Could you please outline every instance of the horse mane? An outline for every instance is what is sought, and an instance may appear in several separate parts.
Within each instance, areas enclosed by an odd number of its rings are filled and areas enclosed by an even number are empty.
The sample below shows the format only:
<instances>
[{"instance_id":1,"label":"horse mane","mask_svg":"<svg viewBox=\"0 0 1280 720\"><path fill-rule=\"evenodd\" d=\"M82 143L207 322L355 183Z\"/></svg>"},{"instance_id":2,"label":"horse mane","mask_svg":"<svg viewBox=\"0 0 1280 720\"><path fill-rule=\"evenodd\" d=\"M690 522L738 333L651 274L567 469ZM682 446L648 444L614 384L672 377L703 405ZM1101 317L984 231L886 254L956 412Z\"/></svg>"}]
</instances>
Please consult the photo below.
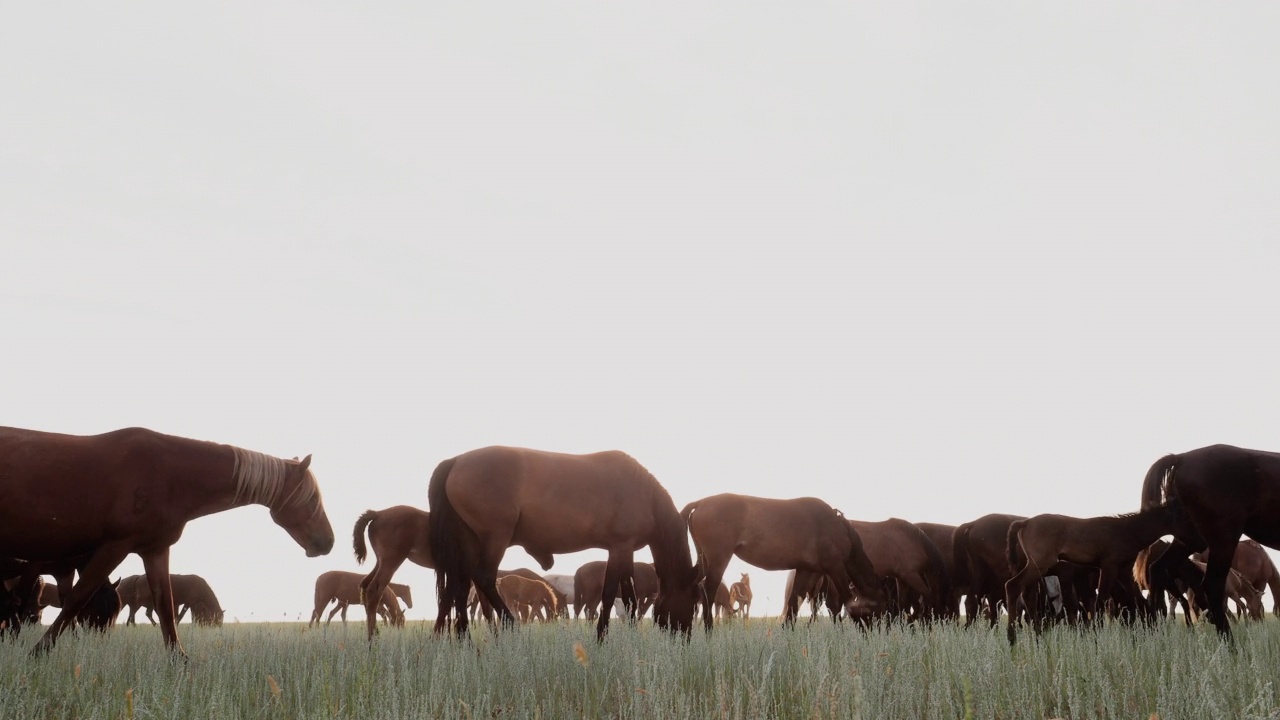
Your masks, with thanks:
<instances>
[{"instance_id":1,"label":"horse mane","mask_svg":"<svg viewBox=\"0 0 1280 720\"><path fill-rule=\"evenodd\" d=\"M261 453L229 445L234 455L232 477L236 484L235 499L236 504L259 504L275 509L278 502L284 507L310 502L318 492L318 486L309 468L306 471L305 481L299 483L287 497L281 497L285 480L289 477L290 465L289 461Z\"/></svg>"}]
</instances>

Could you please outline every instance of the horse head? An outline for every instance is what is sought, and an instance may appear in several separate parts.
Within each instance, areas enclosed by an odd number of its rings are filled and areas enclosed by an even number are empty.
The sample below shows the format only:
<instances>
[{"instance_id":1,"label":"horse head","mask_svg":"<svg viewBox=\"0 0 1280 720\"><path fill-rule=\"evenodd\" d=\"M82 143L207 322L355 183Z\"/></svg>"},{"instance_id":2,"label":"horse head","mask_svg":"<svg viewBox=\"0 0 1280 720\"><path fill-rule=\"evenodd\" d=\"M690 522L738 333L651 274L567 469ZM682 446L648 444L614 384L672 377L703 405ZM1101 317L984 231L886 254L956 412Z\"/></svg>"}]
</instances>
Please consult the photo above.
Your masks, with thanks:
<instances>
[{"instance_id":1,"label":"horse head","mask_svg":"<svg viewBox=\"0 0 1280 720\"><path fill-rule=\"evenodd\" d=\"M702 566L698 564L690 568L683 578L678 578L676 582L659 582L660 589L654 604L654 616L658 626L673 633L679 633L691 638L693 620L701 592L700 588L705 576Z\"/></svg>"},{"instance_id":2,"label":"horse head","mask_svg":"<svg viewBox=\"0 0 1280 720\"><path fill-rule=\"evenodd\" d=\"M305 549L308 558L329 554L335 542L334 532L324 509L319 488L309 467L312 456L308 455L302 461L287 461L289 468L279 500L270 506L270 514L275 523L285 529L298 545Z\"/></svg>"}]
</instances>

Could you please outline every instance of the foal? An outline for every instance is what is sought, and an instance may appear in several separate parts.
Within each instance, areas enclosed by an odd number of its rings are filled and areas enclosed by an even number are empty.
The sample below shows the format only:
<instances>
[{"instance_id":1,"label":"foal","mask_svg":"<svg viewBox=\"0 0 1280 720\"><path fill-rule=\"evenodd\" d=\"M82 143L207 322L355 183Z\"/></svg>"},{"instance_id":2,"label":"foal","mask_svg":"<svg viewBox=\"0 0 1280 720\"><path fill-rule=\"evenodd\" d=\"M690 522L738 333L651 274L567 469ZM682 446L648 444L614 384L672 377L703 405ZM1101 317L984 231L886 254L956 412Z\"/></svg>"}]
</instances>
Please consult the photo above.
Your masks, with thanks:
<instances>
[{"instance_id":1,"label":"foal","mask_svg":"<svg viewBox=\"0 0 1280 720\"><path fill-rule=\"evenodd\" d=\"M1012 577L1005 583L1006 603L1009 613L1008 638L1011 645L1016 642L1019 603L1025 591L1042 578L1051 567L1061 560L1099 569L1098 591L1100 596L1115 595L1116 583L1127 595L1126 604L1131 603L1137 592L1130 569L1139 552L1170 531L1174 524L1173 512L1163 505L1137 513L1115 516L1080 518L1051 514L1044 514L1013 522L1008 530L1007 551Z\"/></svg>"}]
</instances>

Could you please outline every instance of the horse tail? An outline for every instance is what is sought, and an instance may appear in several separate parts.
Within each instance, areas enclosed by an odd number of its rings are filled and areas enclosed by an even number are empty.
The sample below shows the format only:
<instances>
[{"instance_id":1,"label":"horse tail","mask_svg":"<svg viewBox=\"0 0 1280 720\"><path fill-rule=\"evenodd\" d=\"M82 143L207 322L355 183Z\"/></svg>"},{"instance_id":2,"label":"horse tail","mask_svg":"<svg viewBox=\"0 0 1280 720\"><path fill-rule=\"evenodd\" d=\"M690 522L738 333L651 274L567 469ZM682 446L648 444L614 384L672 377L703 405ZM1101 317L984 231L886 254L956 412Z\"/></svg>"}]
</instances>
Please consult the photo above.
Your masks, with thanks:
<instances>
[{"instance_id":1,"label":"horse tail","mask_svg":"<svg viewBox=\"0 0 1280 720\"><path fill-rule=\"evenodd\" d=\"M1177 455L1170 454L1159 459L1152 465L1145 477L1142 490L1141 509L1145 510L1162 505L1174 505L1178 503L1172 481L1179 459Z\"/></svg>"},{"instance_id":2,"label":"horse tail","mask_svg":"<svg viewBox=\"0 0 1280 720\"><path fill-rule=\"evenodd\" d=\"M1020 547L1020 534L1027 521L1027 519L1013 521L1009 528L1007 536L1007 545L1006 549L1010 572L1015 575L1021 570L1022 554Z\"/></svg>"},{"instance_id":3,"label":"horse tail","mask_svg":"<svg viewBox=\"0 0 1280 720\"><path fill-rule=\"evenodd\" d=\"M353 534L353 545L354 551L358 564L362 564L367 559L367 549L365 541L365 534L367 526L378 516L378 511L370 509L365 511L358 519L354 525Z\"/></svg>"},{"instance_id":4,"label":"horse tail","mask_svg":"<svg viewBox=\"0 0 1280 720\"><path fill-rule=\"evenodd\" d=\"M1263 555L1266 557L1270 572L1266 580L1267 585L1271 592L1273 600L1273 614L1280 618L1280 573L1268 555Z\"/></svg>"},{"instance_id":5,"label":"horse tail","mask_svg":"<svg viewBox=\"0 0 1280 720\"><path fill-rule=\"evenodd\" d=\"M431 513L431 521L429 525L429 544L436 567L436 583L437 597L442 609L452 600L445 593L451 579L462 579L464 572L464 550L459 539L467 528L448 498L446 491L446 481L457 458L450 458L441 462L434 471L428 486L428 500Z\"/></svg>"},{"instance_id":6,"label":"horse tail","mask_svg":"<svg viewBox=\"0 0 1280 720\"><path fill-rule=\"evenodd\" d=\"M693 501L685 506L680 512L680 515L687 526L688 526L692 513L695 511L700 501Z\"/></svg>"},{"instance_id":7,"label":"horse tail","mask_svg":"<svg viewBox=\"0 0 1280 720\"><path fill-rule=\"evenodd\" d=\"M1152 561L1153 548L1160 542L1158 541L1140 550L1134 561L1132 572L1133 577L1136 584L1140 590L1148 591L1152 591L1150 574L1150 568Z\"/></svg>"}]
</instances>

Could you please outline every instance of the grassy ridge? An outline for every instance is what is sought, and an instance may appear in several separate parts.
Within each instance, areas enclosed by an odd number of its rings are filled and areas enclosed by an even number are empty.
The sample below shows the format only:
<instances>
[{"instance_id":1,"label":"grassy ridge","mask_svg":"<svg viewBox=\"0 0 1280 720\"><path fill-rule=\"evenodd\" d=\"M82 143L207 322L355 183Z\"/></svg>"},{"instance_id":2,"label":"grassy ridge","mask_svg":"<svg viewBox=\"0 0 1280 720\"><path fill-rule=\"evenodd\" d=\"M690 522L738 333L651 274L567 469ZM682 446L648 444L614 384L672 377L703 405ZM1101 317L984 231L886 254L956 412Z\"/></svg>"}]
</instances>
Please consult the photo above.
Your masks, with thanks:
<instances>
[{"instance_id":1,"label":"grassy ridge","mask_svg":"<svg viewBox=\"0 0 1280 720\"><path fill-rule=\"evenodd\" d=\"M149 626L121 627L106 635L66 636L49 656L31 661L25 655L35 636L0 644L0 718L761 718L962 718L1135 718L1280 717L1280 693L1274 681L1280 666L1280 622L1237 626L1236 650L1220 642L1209 628L1188 629L1173 624L1152 630L1109 627L1095 634L1056 629L1037 641L1029 634L1011 651L1001 633L942 626L931 629L881 628L866 632L822 622L787 632L768 619L722 625L710 638L698 632L687 646L645 624L635 628L616 623L602 646L587 623L529 627L496 636L482 630L471 643L437 640L422 623L400 631L383 630L371 649L362 638L363 623L309 630L301 624L244 624L215 628L181 627L189 660L175 660L163 649L157 630Z\"/></svg>"}]
</instances>

